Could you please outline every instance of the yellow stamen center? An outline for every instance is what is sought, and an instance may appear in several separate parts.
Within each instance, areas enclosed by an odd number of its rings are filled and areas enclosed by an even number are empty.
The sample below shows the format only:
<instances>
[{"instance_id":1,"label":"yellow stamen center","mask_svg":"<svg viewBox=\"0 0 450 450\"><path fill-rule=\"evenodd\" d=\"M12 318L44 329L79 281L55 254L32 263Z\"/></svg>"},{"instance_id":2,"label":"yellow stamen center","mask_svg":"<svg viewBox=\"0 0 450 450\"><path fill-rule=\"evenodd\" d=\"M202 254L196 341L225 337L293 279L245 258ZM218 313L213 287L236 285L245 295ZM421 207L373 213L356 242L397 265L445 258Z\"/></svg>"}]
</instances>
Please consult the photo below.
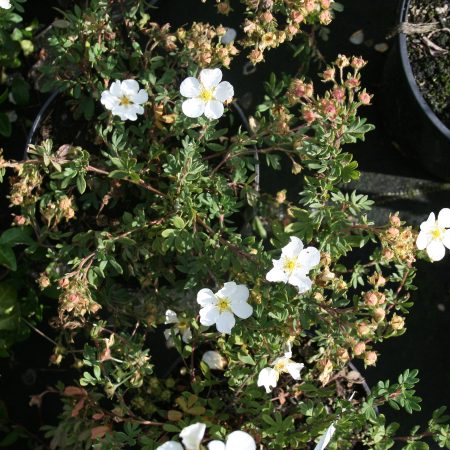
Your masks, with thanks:
<instances>
[{"instance_id":1,"label":"yellow stamen center","mask_svg":"<svg viewBox=\"0 0 450 450\"><path fill-rule=\"evenodd\" d=\"M217 307L221 313L232 310L231 309L230 304L230 300L227 298L218 298Z\"/></svg>"},{"instance_id":2,"label":"yellow stamen center","mask_svg":"<svg viewBox=\"0 0 450 450\"><path fill-rule=\"evenodd\" d=\"M124 95L119 99L119 104L122 106L128 106L132 104L133 104L133 102L128 96Z\"/></svg>"},{"instance_id":3,"label":"yellow stamen center","mask_svg":"<svg viewBox=\"0 0 450 450\"><path fill-rule=\"evenodd\" d=\"M292 258L290 259L286 259L283 264L284 270L290 273L294 271L294 269L298 266L296 258Z\"/></svg>"},{"instance_id":4,"label":"yellow stamen center","mask_svg":"<svg viewBox=\"0 0 450 450\"><path fill-rule=\"evenodd\" d=\"M443 230L440 228L436 227L432 232L431 234L433 239L439 239L441 238L443 234Z\"/></svg>"},{"instance_id":5,"label":"yellow stamen center","mask_svg":"<svg viewBox=\"0 0 450 450\"><path fill-rule=\"evenodd\" d=\"M178 328L182 331L183 331L188 328L188 323L186 321L182 320L180 320L177 325Z\"/></svg>"},{"instance_id":6,"label":"yellow stamen center","mask_svg":"<svg viewBox=\"0 0 450 450\"><path fill-rule=\"evenodd\" d=\"M202 89L200 93L200 98L204 101L206 102L212 100L214 96L213 95L213 91L211 90L206 89Z\"/></svg>"},{"instance_id":7,"label":"yellow stamen center","mask_svg":"<svg viewBox=\"0 0 450 450\"><path fill-rule=\"evenodd\" d=\"M277 372L281 373L286 371L287 364L287 360L285 359L281 359L281 360L277 362L274 366L274 368Z\"/></svg>"}]
</instances>

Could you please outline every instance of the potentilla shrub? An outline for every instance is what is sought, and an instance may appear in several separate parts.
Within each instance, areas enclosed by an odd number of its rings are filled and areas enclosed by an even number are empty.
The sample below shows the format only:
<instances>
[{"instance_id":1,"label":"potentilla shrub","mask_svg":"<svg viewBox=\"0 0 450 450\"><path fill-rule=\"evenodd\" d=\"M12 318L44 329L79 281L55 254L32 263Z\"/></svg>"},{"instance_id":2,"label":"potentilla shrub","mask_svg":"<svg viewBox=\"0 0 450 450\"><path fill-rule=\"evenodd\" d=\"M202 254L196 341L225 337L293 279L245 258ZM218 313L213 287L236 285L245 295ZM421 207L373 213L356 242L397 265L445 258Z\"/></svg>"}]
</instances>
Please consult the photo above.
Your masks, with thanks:
<instances>
[{"instance_id":1,"label":"potentilla shrub","mask_svg":"<svg viewBox=\"0 0 450 450\"><path fill-rule=\"evenodd\" d=\"M450 246L450 210L445 208L422 225L420 235L393 212L385 226L375 226L366 216L373 203L366 195L341 190L360 175L346 145L361 140L373 127L359 116L359 109L371 103L371 96L361 85L360 72L366 63L362 58L341 56L322 71L316 84L300 75L272 75L266 84L266 95L253 116L243 122L233 98L241 90L229 82L225 70L241 43L222 45L218 29L198 22L177 31L154 23L144 2L111 2L91 0L87 8L66 13L64 24L53 29L42 70L45 89L58 88L76 118L84 115L84 128L70 140L57 133L59 116L53 115L55 137L30 147L27 161L1 161L2 172L12 168L10 199L18 226L32 230L36 245L27 257L35 261L36 278L46 302L57 302L57 313L52 320L57 342L50 362L63 367L75 367L80 373L71 385L56 386L65 407L56 427L45 427L53 448L133 448L171 450L313 449L392 448L396 439L410 449L429 448L423 439L435 439L441 447L450 448L450 435L443 407L434 414L427 430L414 429L409 436L396 436L397 424L388 424L380 409L384 405L410 412L420 410L420 399L415 394L417 370L405 370L395 382L381 381L368 393L361 389L362 376L348 364L353 358L373 367L379 357L376 343L404 333L417 257L439 260ZM245 43L262 52L268 45L264 37L277 25L268 16L284 12L297 25L309 16L318 18L331 7L327 1L244 1L256 15L244 23ZM284 164L296 175L296 187L277 192L262 189L264 176ZM217 9L225 13L229 2L218 2Z\"/></svg>"}]
</instances>

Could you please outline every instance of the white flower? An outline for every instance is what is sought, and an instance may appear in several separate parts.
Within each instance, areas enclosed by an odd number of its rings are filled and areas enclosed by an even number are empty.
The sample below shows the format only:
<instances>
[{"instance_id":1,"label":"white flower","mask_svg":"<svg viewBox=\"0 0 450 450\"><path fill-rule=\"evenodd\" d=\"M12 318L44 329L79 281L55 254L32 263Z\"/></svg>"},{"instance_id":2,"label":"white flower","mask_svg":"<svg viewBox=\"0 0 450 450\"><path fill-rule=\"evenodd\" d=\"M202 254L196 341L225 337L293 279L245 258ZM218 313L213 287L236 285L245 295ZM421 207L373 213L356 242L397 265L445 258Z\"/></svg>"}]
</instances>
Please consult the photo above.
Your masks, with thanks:
<instances>
[{"instance_id":1,"label":"white flower","mask_svg":"<svg viewBox=\"0 0 450 450\"><path fill-rule=\"evenodd\" d=\"M328 428L325 433L321 438L319 442L316 446L314 450L322 450L326 448L333 436L336 430L336 429L333 422Z\"/></svg>"},{"instance_id":2,"label":"white flower","mask_svg":"<svg viewBox=\"0 0 450 450\"><path fill-rule=\"evenodd\" d=\"M234 282L227 282L222 289L215 294L209 289L203 289L198 292L197 297L197 302L201 305L200 316L200 324L207 326L216 325L217 330L222 333L231 334L231 331L235 324L235 315L242 319L246 319L251 316L253 309L247 302L249 295L249 289L244 285L238 285Z\"/></svg>"},{"instance_id":3,"label":"white flower","mask_svg":"<svg viewBox=\"0 0 450 450\"><path fill-rule=\"evenodd\" d=\"M172 330L174 330L174 333L177 334L181 333L183 342L188 343L192 340L192 334L191 330L188 325L188 322L184 320L180 320L175 312L169 309L165 312L165 324L174 324L174 326L163 331L165 336L167 345L169 348L174 346L172 335Z\"/></svg>"},{"instance_id":4,"label":"white flower","mask_svg":"<svg viewBox=\"0 0 450 450\"><path fill-rule=\"evenodd\" d=\"M180 84L180 91L181 95L189 99L183 102L182 107L183 113L187 116L193 118L199 117L203 114L209 119L218 119L223 115L224 111L223 103L232 99L234 92L233 86L228 81L221 82L222 76L222 70L218 69L203 69L199 75L199 79L192 77L187 78Z\"/></svg>"},{"instance_id":5,"label":"white flower","mask_svg":"<svg viewBox=\"0 0 450 450\"><path fill-rule=\"evenodd\" d=\"M319 264L320 260L320 252L314 247L303 248L303 243L298 237L291 237L290 242L282 250L282 254L280 260L273 260L273 267L266 275L267 280L273 282L281 282L288 283L297 287L300 293L304 293L310 289L312 285L311 279L307 276L310 270Z\"/></svg>"},{"instance_id":6,"label":"white flower","mask_svg":"<svg viewBox=\"0 0 450 450\"><path fill-rule=\"evenodd\" d=\"M10 0L0 0L0 8L6 9L10 9L11 7L11 5Z\"/></svg>"},{"instance_id":7,"label":"white flower","mask_svg":"<svg viewBox=\"0 0 450 450\"><path fill-rule=\"evenodd\" d=\"M135 80L130 79L122 81L114 81L108 90L101 93L101 102L105 107L106 109L111 110L113 115L119 116L121 120L137 120L137 114L144 114L144 109L142 105L148 101L148 93L143 89L139 89L139 83Z\"/></svg>"},{"instance_id":8,"label":"white flower","mask_svg":"<svg viewBox=\"0 0 450 450\"><path fill-rule=\"evenodd\" d=\"M274 369L269 367L266 367L261 370L258 377L257 385L260 386L264 386L266 390L267 393L271 393L272 388L276 388L279 377L279 373Z\"/></svg>"},{"instance_id":9,"label":"white flower","mask_svg":"<svg viewBox=\"0 0 450 450\"><path fill-rule=\"evenodd\" d=\"M450 249L450 223L450 208L444 208L439 212L437 220L435 219L435 215L432 211L426 221L422 222L420 226L420 231L416 243L418 249L422 250L426 249L428 255L432 261L440 261L445 255L445 247Z\"/></svg>"},{"instance_id":10,"label":"white flower","mask_svg":"<svg viewBox=\"0 0 450 450\"><path fill-rule=\"evenodd\" d=\"M216 351L208 351L203 354L202 359L208 366L210 369L215 370L224 370L227 363L226 359Z\"/></svg>"},{"instance_id":11,"label":"white flower","mask_svg":"<svg viewBox=\"0 0 450 450\"><path fill-rule=\"evenodd\" d=\"M183 428L180 434L183 443L186 450L200 450L200 445L204 435L206 427L206 425L201 423L197 423L184 428ZM169 441L156 448L156 450L183 450L183 446L179 443L175 441Z\"/></svg>"},{"instance_id":12,"label":"white flower","mask_svg":"<svg viewBox=\"0 0 450 450\"><path fill-rule=\"evenodd\" d=\"M245 432L241 431L233 431L227 438L226 443L217 440L211 441L208 445L208 450L256 450L256 444L252 436Z\"/></svg>"},{"instance_id":13,"label":"white flower","mask_svg":"<svg viewBox=\"0 0 450 450\"><path fill-rule=\"evenodd\" d=\"M258 378L257 385L265 387L267 393L271 392L271 389L276 387L280 374L285 373L289 373L294 380L300 380L301 376L301 371L304 367L304 364L295 362L290 359L292 355L290 346L288 342L288 348L283 357L276 358L272 364L273 368L269 367L263 368L260 372Z\"/></svg>"}]
</instances>

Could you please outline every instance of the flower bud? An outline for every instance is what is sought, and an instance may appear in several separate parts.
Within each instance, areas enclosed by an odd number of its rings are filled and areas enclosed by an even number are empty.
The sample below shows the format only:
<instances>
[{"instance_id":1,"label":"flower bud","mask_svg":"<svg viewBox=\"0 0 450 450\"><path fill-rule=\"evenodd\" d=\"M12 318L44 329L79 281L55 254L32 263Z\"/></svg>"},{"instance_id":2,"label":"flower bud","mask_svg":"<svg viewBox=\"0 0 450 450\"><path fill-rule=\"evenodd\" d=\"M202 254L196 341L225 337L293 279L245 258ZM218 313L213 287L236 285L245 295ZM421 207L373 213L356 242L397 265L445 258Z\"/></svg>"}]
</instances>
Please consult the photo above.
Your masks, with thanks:
<instances>
[{"instance_id":1,"label":"flower bud","mask_svg":"<svg viewBox=\"0 0 450 450\"><path fill-rule=\"evenodd\" d=\"M202 357L202 361L206 363L208 367L212 370L224 370L227 364L227 362L225 358L219 353L215 351L208 351L204 353Z\"/></svg>"},{"instance_id":2,"label":"flower bud","mask_svg":"<svg viewBox=\"0 0 450 450\"><path fill-rule=\"evenodd\" d=\"M332 16L331 12L327 9L323 10L322 10L319 15L319 20L321 24L326 25L330 24L332 20Z\"/></svg>"},{"instance_id":3,"label":"flower bud","mask_svg":"<svg viewBox=\"0 0 450 450\"><path fill-rule=\"evenodd\" d=\"M262 21L266 23L270 23L273 19L273 16L270 11L265 11L261 16Z\"/></svg>"},{"instance_id":4,"label":"flower bud","mask_svg":"<svg viewBox=\"0 0 450 450\"><path fill-rule=\"evenodd\" d=\"M321 4L322 8L326 9L330 8L331 2L333 0L321 0Z\"/></svg>"},{"instance_id":5,"label":"flower bud","mask_svg":"<svg viewBox=\"0 0 450 450\"><path fill-rule=\"evenodd\" d=\"M250 61L255 65L263 60L263 54L260 50L256 49L255 49L253 50L252 50L249 56Z\"/></svg>"},{"instance_id":6,"label":"flower bud","mask_svg":"<svg viewBox=\"0 0 450 450\"><path fill-rule=\"evenodd\" d=\"M298 24L302 22L304 20L304 16L298 11L292 11L291 14L291 18L293 21L293 22Z\"/></svg>"},{"instance_id":7,"label":"flower bud","mask_svg":"<svg viewBox=\"0 0 450 450\"><path fill-rule=\"evenodd\" d=\"M364 301L367 306L372 307L376 306L378 303L378 298L375 292L366 292L364 296Z\"/></svg>"},{"instance_id":8,"label":"flower bud","mask_svg":"<svg viewBox=\"0 0 450 450\"><path fill-rule=\"evenodd\" d=\"M50 284L50 281L48 277L45 273L41 273L39 278L38 279L38 283L40 288L43 289L47 288Z\"/></svg>"},{"instance_id":9,"label":"flower bud","mask_svg":"<svg viewBox=\"0 0 450 450\"><path fill-rule=\"evenodd\" d=\"M390 237L394 238L398 237L399 233L399 230L397 228L391 227L387 230L387 233Z\"/></svg>"},{"instance_id":10,"label":"flower bud","mask_svg":"<svg viewBox=\"0 0 450 450\"><path fill-rule=\"evenodd\" d=\"M382 292L377 292L378 300L378 304L380 305L385 303L386 299L386 298L385 294L381 293Z\"/></svg>"},{"instance_id":11,"label":"flower bud","mask_svg":"<svg viewBox=\"0 0 450 450\"><path fill-rule=\"evenodd\" d=\"M378 357L375 351L369 351L367 352L366 352L364 357L364 361L366 365L375 365L376 362Z\"/></svg>"},{"instance_id":12,"label":"flower bud","mask_svg":"<svg viewBox=\"0 0 450 450\"><path fill-rule=\"evenodd\" d=\"M385 248L382 253L383 258L389 261L394 257L394 253L391 249L387 248Z\"/></svg>"},{"instance_id":13,"label":"flower bud","mask_svg":"<svg viewBox=\"0 0 450 450\"><path fill-rule=\"evenodd\" d=\"M22 226L25 225L26 221L26 220L25 216L19 215L15 215L13 219L14 224L18 226Z\"/></svg>"},{"instance_id":14,"label":"flower bud","mask_svg":"<svg viewBox=\"0 0 450 450\"><path fill-rule=\"evenodd\" d=\"M370 105L371 100L372 96L370 95L365 91L362 92L358 94L360 95L358 96L360 101L363 105Z\"/></svg>"},{"instance_id":15,"label":"flower bud","mask_svg":"<svg viewBox=\"0 0 450 450\"><path fill-rule=\"evenodd\" d=\"M217 4L217 9L220 14L228 15L231 9L229 3L227 2L221 2Z\"/></svg>"},{"instance_id":16,"label":"flower bud","mask_svg":"<svg viewBox=\"0 0 450 450\"><path fill-rule=\"evenodd\" d=\"M395 214L390 216L389 221L392 226L396 227L400 227L401 225L401 221L398 215L398 213Z\"/></svg>"},{"instance_id":17,"label":"flower bud","mask_svg":"<svg viewBox=\"0 0 450 450\"><path fill-rule=\"evenodd\" d=\"M325 252L324 252L322 254L321 252L320 264L324 266L328 266L330 265L332 260L331 261L331 256L329 253Z\"/></svg>"},{"instance_id":18,"label":"flower bud","mask_svg":"<svg viewBox=\"0 0 450 450\"><path fill-rule=\"evenodd\" d=\"M344 55L339 54L336 60L335 61L336 66L341 69L347 67L350 63L348 57Z\"/></svg>"},{"instance_id":19,"label":"flower bud","mask_svg":"<svg viewBox=\"0 0 450 450\"><path fill-rule=\"evenodd\" d=\"M309 125L310 125L315 121L317 117L315 112L308 108L304 108L302 112L303 118L307 123Z\"/></svg>"},{"instance_id":20,"label":"flower bud","mask_svg":"<svg viewBox=\"0 0 450 450\"><path fill-rule=\"evenodd\" d=\"M353 352L355 356L359 356L365 352L366 346L364 342L359 342L353 346Z\"/></svg>"},{"instance_id":21,"label":"flower bud","mask_svg":"<svg viewBox=\"0 0 450 450\"><path fill-rule=\"evenodd\" d=\"M395 330L400 330L404 328L404 318L395 314L394 314L390 322L390 326Z\"/></svg>"},{"instance_id":22,"label":"flower bud","mask_svg":"<svg viewBox=\"0 0 450 450\"><path fill-rule=\"evenodd\" d=\"M330 67L327 68L327 69L323 71L322 76L324 81L334 81L335 79L335 69Z\"/></svg>"},{"instance_id":23,"label":"flower bud","mask_svg":"<svg viewBox=\"0 0 450 450\"><path fill-rule=\"evenodd\" d=\"M362 57L353 57L351 61L351 66L354 68L358 70L364 67L367 63Z\"/></svg>"},{"instance_id":24,"label":"flower bud","mask_svg":"<svg viewBox=\"0 0 450 450\"><path fill-rule=\"evenodd\" d=\"M356 78L354 77L350 77L345 81L345 85L349 88L355 88L359 86L360 85L360 81Z\"/></svg>"},{"instance_id":25,"label":"flower bud","mask_svg":"<svg viewBox=\"0 0 450 450\"><path fill-rule=\"evenodd\" d=\"M360 337L366 336L371 332L371 328L366 322L362 322L358 324L357 328L357 332Z\"/></svg>"},{"instance_id":26,"label":"flower bud","mask_svg":"<svg viewBox=\"0 0 450 450\"><path fill-rule=\"evenodd\" d=\"M339 101L341 101L345 99L345 90L341 87L335 87L337 88L333 89L332 94L333 98Z\"/></svg>"},{"instance_id":27,"label":"flower bud","mask_svg":"<svg viewBox=\"0 0 450 450\"><path fill-rule=\"evenodd\" d=\"M345 363L349 361L350 357L348 352L347 349L343 348L339 348L337 351L337 355L340 360Z\"/></svg>"},{"instance_id":28,"label":"flower bud","mask_svg":"<svg viewBox=\"0 0 450 450\"><path fill-rule=\"evenodd\" d=\"M384 309L380 307L377 307L373 312L373 317L376 322L380 322L384 320L386 313Z\"/></svg>"},{"instance_id":29,"label":"flower bud","mask_svg":"<svg viewBox=\"0 0 450 450\"><path fill-rule=\"evenodd\" d=\"M69 285L69 279L67 278L63 278L58 281L58 283L59 287L63 289L67 288Z\"/></svg>"}]
</instances>

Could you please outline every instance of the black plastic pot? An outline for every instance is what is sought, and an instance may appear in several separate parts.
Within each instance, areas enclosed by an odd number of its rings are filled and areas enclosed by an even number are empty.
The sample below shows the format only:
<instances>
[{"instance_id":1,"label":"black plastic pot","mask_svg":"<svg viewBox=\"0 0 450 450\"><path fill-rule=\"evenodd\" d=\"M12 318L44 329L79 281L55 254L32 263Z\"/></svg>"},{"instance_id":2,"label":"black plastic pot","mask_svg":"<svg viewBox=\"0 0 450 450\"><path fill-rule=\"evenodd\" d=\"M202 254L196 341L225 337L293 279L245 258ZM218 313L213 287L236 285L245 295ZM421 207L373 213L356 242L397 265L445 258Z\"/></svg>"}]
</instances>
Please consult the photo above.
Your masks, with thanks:
<instances>
[{"instance_id":1,"label":"black plastic pot","mask_svg":"<svg viewBox=\"0 0 450 450\"><path fill-rule=\"evenodd\" d=\"M432 174L444 180L450 180L450 131L435 114L425 100L416 82L409 59L406 36L400 32L396 37L386 63L383 79L382 99L384 104L386 125L397 142L420 161L424 168ZM403 0L400 4L399 23L405 22L407 19L410 0Z\"/></svg>"}]
</instances>

